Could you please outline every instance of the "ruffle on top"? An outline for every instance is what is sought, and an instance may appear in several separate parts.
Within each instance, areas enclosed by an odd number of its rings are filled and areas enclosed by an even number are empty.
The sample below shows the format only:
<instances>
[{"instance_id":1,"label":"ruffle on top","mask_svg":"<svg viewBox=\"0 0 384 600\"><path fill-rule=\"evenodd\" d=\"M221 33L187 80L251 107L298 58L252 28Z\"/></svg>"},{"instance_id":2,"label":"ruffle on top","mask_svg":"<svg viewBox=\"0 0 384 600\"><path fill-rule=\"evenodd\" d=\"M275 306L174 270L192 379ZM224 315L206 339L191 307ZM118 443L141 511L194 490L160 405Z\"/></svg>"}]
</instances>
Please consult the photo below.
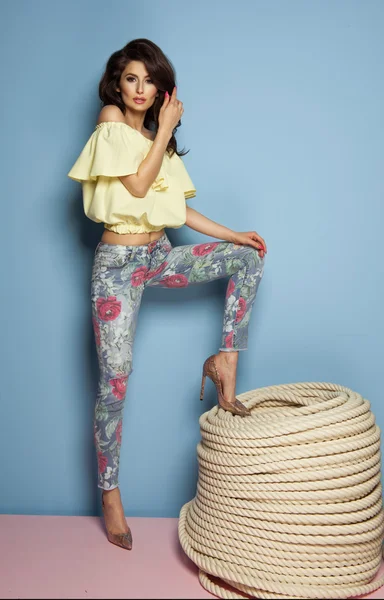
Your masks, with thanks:
<instances>
[{"instance_id":1,"label":"ruffle on top","mask_svg":"<svg viewBox=\"0 0 384 600\"><path fill-rule=\"evenodd\" d=\"M139 198L132 195L118 178L127 175L137 173L139 166L148 153L153 142L125 123L117 122L104 122L97 125L77 160L67 175L72 179L82 183L84 211L89 218L96 222L104 222L107 228L120 233L132 233L157 230L166 227L179 227L185 223L186 213L185 200L196 196L196 190L180 157L176 153L171 157L165 152L159 173L144 198Z\"/></svg>"}]
</instances>

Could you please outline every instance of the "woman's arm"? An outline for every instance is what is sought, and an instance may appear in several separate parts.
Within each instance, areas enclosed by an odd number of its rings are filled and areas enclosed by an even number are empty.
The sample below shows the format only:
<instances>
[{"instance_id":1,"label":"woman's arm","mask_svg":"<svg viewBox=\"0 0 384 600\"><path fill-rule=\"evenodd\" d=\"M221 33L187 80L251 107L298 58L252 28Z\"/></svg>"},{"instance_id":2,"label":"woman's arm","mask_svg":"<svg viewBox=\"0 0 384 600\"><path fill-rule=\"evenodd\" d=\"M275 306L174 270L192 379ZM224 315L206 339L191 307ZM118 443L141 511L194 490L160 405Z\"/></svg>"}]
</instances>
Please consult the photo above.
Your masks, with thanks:
<instances>
[{"instance_id":1,"label":"woman's arm","mask_svg":"<svg viewBox=\"0 0 384 600\"><path fill-rule=\"evenodd\" d=\"M186 225L192 229L199 232L215 238L242 245L249 245L259 250L261 257L267 252L265 241L255 231L247 232L236 232L209 219L195 210L187 206L186 211L187 212Z\"/></svg>"},{"instance_id":2,"label":"woman's arm","mask_svg":"<svg viewBox=\"0 0 384 600\"><path fill-rule=\"evenodd\" d=\"M147 155L139 166L137 173L118 177L126 188L132 195L140 198L145 196L159 173L164 156L169 140L173 134L168 125L160 127ZM101 109L97 123L106 122L120 122L125 123L124 116L121 110L117 106L111 105L107 105Z\"/></svg>"},{"instance_id":3,"label":"woman's arm","mask_svg":"<svg viewBox=\"0 0 384 600\"><path fill-rule=\"evenodd\" d=\"M227 241L233 242L234 231L211 220L195 210L187 206L186 210L187 214L186 225L194 230L207 235L213 237Z\"/></svg>"},{"instance_id":4,"label":"woman's arm","mask_svg":"<svg viewBox=\"0 0 384 600\"><path fill-rule=\"evenodd\" d=\"M154 141L146 157L140 164L137 173L125 176L119 177L120 180L132 195L141 198L145 197L149 189L155 180L160 170L165 152L170 138L172 137L172 132L163 128L158 130Z\"/></svg>"}]
</instances>

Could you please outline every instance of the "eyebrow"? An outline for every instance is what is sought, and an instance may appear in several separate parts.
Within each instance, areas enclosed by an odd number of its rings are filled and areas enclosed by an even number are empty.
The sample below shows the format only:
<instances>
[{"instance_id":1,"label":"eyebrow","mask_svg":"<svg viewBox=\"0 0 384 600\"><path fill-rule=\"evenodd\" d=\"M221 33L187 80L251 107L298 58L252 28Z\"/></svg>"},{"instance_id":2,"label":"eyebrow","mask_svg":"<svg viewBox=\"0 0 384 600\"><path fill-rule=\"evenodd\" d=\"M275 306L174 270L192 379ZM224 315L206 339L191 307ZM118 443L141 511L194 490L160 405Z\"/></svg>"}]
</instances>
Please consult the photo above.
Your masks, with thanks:
<instances>
[{"instance_id":1,"label":"eyebrow","mask_svg":"<svg viewBox=\"0 0 384 600\"><path fill-rule=\"evenodd\" d=\"M124 76L130 75L134 75L133 76L137 77L139 76L133 73L128 73ZM148 74L144 77L150 77Z\"/></svg>"}]
</instances>

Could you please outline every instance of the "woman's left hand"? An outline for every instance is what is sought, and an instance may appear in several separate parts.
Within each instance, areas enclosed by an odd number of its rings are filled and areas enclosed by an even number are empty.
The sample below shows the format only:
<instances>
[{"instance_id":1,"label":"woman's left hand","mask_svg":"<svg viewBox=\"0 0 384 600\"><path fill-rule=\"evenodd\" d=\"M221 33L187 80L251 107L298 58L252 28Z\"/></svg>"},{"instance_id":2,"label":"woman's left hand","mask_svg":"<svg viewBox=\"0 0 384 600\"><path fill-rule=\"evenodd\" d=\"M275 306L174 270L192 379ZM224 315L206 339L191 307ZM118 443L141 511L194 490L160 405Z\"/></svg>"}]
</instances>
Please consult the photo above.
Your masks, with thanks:
<instances>
[{"instance_id":1,"label":"woman's left hand","mask_svg":"<svg viewBox=\"0 0 384 600\"><path fill-rule=\"evenodd\" d=\"M263 238L254 231L248 232L233 232L230 241L235 244L244 245L248 245L257 249L259 254L262 259L267 252L266 244Z\"/></svg>"}]
</instances>

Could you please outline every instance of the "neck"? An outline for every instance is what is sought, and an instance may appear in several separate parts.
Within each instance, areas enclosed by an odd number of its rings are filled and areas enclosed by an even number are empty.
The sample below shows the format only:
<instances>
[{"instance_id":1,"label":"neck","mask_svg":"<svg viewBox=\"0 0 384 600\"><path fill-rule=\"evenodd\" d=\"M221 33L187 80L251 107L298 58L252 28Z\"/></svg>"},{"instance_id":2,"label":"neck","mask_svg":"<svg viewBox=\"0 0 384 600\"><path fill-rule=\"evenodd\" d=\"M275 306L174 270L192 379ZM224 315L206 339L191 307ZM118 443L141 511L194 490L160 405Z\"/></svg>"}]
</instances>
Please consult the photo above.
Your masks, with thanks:
<instances>
[{"instance_id":1,"label":"neck","mask_svg":"<svg viewBox=\"0 0 384 600\"><path fill-rule=\"evenodd\" d=\"M145 114L147 113L140 113L130 110L132 109L127 108L125 115L125 121L128 125L134 129L135 129L140 132L144 131L144 124Z\"/></svg>"}]
</instances>

